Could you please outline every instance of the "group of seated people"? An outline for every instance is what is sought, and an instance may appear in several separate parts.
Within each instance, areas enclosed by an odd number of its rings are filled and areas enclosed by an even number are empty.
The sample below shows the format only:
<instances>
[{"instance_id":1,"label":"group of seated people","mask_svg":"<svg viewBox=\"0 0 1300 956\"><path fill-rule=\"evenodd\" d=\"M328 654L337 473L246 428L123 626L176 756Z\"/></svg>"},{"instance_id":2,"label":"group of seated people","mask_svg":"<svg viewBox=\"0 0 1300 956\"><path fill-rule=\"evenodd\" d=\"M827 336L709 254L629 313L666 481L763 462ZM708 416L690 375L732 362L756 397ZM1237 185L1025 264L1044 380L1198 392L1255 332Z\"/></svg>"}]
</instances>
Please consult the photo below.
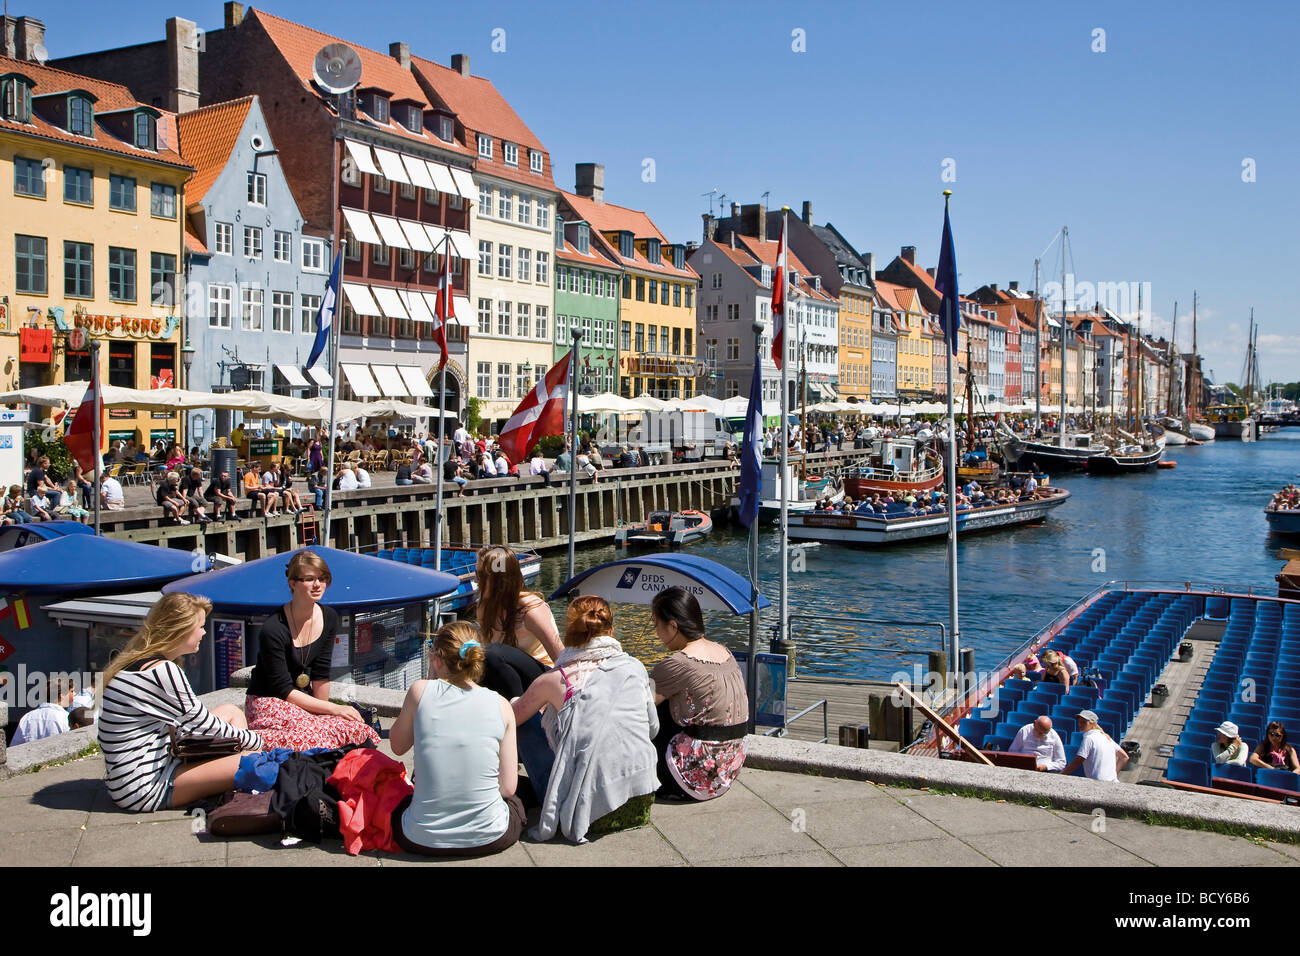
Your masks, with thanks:
<instances>
[{"instance_id":1,"label":"group of seated people","mask_svg":"<svg viewBox=\"0 0 1300 956\"><path fill-rule=\"evenodd\" d=\"M403 849L417 854L465 856L500 852L518 840L525 822L525 799L541 808L533 837L542 841L562 832L570 841L646 822L654 798L705 801L725 794L743 767L748 706L742 672L726 647L707 639L698 601L680 587L661 592L651 606L656 635L670 654L649 671L621 648L610 606L599 596L576 597L567 610L562 635L542 595L524 591L518 560L508 548L486 548L478 557L478 620L446 624L426 641L429 678L412 684L388 737L395 755L414 754L413 792L391 814L392 837ZM290 599L262 624L258 656L243 709L227 704L208 709L194 693L178 661L200 649L211 602L182 592L167 594L151 609L141 630L107 667L98 732L110 798L123 810L141 812L180 807L230 791L243 761L260 751L379 746L380 737L355 706L331 701L330 666L339 615L320 602L333 579L324 560L311 551L295 553L286 570ZM172 733L237 738L243 754L184 763L170 753ZM521 761L530 786L519 783Z\"/></svg>"},{"instance_id":2,"label":"group of seated people","mask_svg":"<svg viewBox=\"0 0 1300 956\"><path fill-rule=\"evenodd\" d=\"M1253 749L1242 739L1238 725L1226 719L1216 729L1216 739L1210 743L1211 760L1216 765L1232 765L1284 770L1300 774L1300 762L1295 747L1288 743L1285 726L1281 721L1273 721L1269 723L1259 744Z\"/></svg>"},{"instance_id":3,"label":"group of seated people","mask_svg":"<svg viewBox=\"0 0 1300 956\"><path fill-rule=\"evenodd\" d=\"M947 509L946 494L936 488L928 491L897 493L873 493L870 498L856 501L847 495L841 502L834 502L828 496L819 501L814 511L821 513L876 516L890 518L914 517L928 515L945 514ZM960 488L957 497L957 508L959 512L978 508L1006 506L1021 501L1031 500L1040 496L1037 484L1031 476L1027 485L1018 491L1010 488L998 487L986 492L974 481Z\"/></svg>"},{"instance_id":4,"label":"group of seated people","mask_svg":"<svg viewBox=\"0 0 1300 956\"><path fill-rule=\"evenodd\" d=\"M9 745L13 747L32 742L94 724L94 688L79 688L73 677L65 674L54 674L47 679L45 700L26 713L19 721ZM14 679L8 675L2 680Z\"/></svg>"},{"instance_id":5,"label":"group of seated people","mask_svg":"<svg viewBox=\"0 0 1300 956\"><path fill-rule=\"evenodd\" d=\"M1273 511L1295 510L1300 509L1300 486L1289 484L1274 494L1266 510Z\"/></svg>"},{"instance_id":6,"label":"group of seated people","mask_svg":"<svg viewBox=\"0 0 1300 956\"><path fill-rule=\"evenodd\" d=\"M1100 727L1097 713L1089 709L1082 709L1075 717L1078 731L1083 735L1076 756L1067 764L1064 745L1049 716L1044 715L1021 727L1006 752L1014 754L1029 754L1035 756L1037 771L1056 772L1069 775L1080 769L1087 778L1108 782L1118 781L1117 773L1125 767L1129 760L1129 754Z\"/></svg>"}]
</instances>

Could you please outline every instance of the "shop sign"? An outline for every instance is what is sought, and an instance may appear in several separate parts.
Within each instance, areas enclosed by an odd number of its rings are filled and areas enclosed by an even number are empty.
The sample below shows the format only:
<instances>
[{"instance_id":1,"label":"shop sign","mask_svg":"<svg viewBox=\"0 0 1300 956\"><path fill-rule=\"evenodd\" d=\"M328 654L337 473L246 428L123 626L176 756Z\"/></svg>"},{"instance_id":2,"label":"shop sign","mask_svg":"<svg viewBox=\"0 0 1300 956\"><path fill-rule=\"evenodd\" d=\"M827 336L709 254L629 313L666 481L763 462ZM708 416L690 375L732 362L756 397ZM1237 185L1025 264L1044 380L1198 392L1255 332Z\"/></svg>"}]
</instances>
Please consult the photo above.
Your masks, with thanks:
<instances>
[{"instance_id":1,"label":"shop sign","mask_svg":"<svg viewBox=\"0 0 1300 956\"><path fill-rule=\"evenodd\" d=\"M23 328L19 330L20 348L20 361L25 362L50 364L53 359L53 329L41 329Z\"/></svg>"}]
</instances>

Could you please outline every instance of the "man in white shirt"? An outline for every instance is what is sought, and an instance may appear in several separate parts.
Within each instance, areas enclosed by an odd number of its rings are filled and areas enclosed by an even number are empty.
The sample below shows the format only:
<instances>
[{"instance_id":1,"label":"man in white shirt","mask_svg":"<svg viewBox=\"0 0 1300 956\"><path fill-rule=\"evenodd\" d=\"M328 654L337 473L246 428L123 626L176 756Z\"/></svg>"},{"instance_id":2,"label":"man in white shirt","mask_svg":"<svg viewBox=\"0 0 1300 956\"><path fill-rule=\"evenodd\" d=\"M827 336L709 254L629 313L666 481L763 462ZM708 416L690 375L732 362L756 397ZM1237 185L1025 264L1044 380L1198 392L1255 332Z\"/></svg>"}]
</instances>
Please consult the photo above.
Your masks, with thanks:
<instances>
[{"instance_id":1,"label":"man in white shirt","mask_svg":"<svg viewBox=\"0 0 1300 956\"><path fill-rule=\"evenodd\" d=\"M68 677L50 677L48 684L48 700L26 714L21 718L10 745L16 746L66 732L70 729L68 710L75 694L75 687Z\"/></svg>"},{"instance_id":2,"label":"man in white shirt","mask_svg":"<svg viewBox=\"0 0 1300 956\"><path fill-rule=\"evenodd\" d=\"M503 452L498 448L496 454L495 469L498 476L508 476L510 469L510 464Z\"/></svg>"},{"instance_id":3,"label":"man in white shirt","mask_svg":"<svg viewBox=\"0 0 1300 956\"><path fill-rule=\"evenodd\" d=\"M101 500L104 507L109 510L124 510L124 496L121 484L116 479L105 474L101 480Z\"/></svg>"},{"instance_id":4,"label":"man in white shirt","mask_svg":"<svg viewBox=\"0 0 1300 956\"><path fill-rule=\"evenodd\" d=\"M1035 755L1038 771L1059 772L1066 764L1064 747L1060 737L1053 728L1051 719L1046 716L1040 716L1033 722L1022 727L1008 749L1008 753L1031 754Z\"/></svg>"},{"instance_id":5,"label":"man in white shirt","mask_svg":"<svg viewBox=\"0 0 1300 956\"><path fill-rule=\"evenodd\" d=\"M355 475L358 488L364 489L372 487L372 482L371 477L367 471L359 464L355 466Z\"/></svg>"},{"instance_id":6,"label":"man in white shirt","mask_svg":"<svg viewBox=\"0 0 1300 956\"><path fill-rule=\"evenodd\" d=\"M453 434L453 440L458 447L463 446L465 442L469 439L469 433L463 425L458 425Z\"/></svg>"},{"instance_id":7,"label":"man in white shirt","mask_svg":"<svg viewBox=\"0 0 1300 956\"><path fill-rule=\"evenodd\" d=\"M1062 771L1067 776L1082 766L1087 778L1107 782L1118 782L1117 772L1125 767L1129 759L1128 754L1098 726L1098 715L1090 710L1082 710L1076 717L1078 729L1084 736L1077 755Z\"/></svg>"},{"instance_id":8,"label":"man in white shirt","mask_svg":"<svg viewBox=\"0 0 1300 956\"><path fill-rule=\"evenodd\" d=\"M353 473L350 465L342 465L337 487L341 491L346 491L355 490L359 487L357 479Z\"/></svg>"}]
</instances>

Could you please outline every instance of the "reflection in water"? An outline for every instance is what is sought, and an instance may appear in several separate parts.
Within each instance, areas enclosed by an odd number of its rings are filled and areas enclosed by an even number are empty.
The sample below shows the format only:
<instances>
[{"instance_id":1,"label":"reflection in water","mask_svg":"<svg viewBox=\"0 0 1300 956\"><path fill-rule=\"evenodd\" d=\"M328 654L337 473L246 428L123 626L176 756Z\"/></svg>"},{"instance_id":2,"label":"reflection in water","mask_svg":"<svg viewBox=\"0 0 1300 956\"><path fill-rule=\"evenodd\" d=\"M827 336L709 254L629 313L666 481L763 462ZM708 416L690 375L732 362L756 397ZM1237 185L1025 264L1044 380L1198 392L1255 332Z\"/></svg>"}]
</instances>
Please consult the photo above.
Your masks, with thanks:
<instances>
[{"instance_id":1,"label":"reflection in water","mask_svg":"<svg viewBox=\"0 0 1300 956\"><path fill-rule=\"evenodd\" d=\"M976 650L976 668L990 668L1080 598L1111 579L1138 582L1214 582L1252 586L1275 594L1274 576L1282 565L1275 553L1288 542L1269 534L1262 510L1277 489L1296 478L1300 465L1300 430L1287 429L1254 443L1224 442L1169 450L1165 455L1179 463L1175 470L1114 477L1064 476L1058 482L1072 492L1073 499L1040 525L963 539L959 542L960 616L963 644ZM877 551L820 544L806 548L802 570L788 575L800 674L882 679L925 658L900 652L939 649L936 630L860 625L863 619L947 622L947 560L943 540ZM629 652L651 664L667 654L655 637L648 607L616 605L616 634ZM713 559L747 575L746 533L738 529L716 528L709 537L688 547L689 553ZM779 573L776 529L765 529L760 542L760 586L769 599L776 600ZM710 634L738 649L748 641L748 619L709 615ZM546 556L537 589L549 595L564 579L566 560L562 551ZM623 556L611 545L578 550L577 571ZM763 613L763 644L776 620L775 608ZM823 622L828 617L849 617L854 623L841 626ZM563 602L555 602L556 621L563 622ZM897 651L866 649L898 646Z\"/></svg>"}]
</instances>

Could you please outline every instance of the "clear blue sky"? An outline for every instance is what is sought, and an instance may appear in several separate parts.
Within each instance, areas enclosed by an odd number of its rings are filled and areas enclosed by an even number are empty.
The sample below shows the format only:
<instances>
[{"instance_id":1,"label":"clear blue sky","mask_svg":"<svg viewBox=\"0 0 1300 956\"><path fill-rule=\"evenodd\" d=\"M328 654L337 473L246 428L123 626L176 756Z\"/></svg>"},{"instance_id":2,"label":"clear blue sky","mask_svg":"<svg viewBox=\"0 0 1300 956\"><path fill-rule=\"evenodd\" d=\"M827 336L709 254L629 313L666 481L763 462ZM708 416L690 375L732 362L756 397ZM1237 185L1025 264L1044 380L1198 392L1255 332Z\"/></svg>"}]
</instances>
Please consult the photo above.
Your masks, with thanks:
<instances>
[{"instance_id":1,"label":"clear blue sky","mask_svg":"<svg viewBox=\"0 0 1300 956\"><path fill-rule=\"evenodd\" d=\"M559 186L571 189L574 162L603 162L608 200L646 210L673 241L699 240L707 191L716 187L731 200L798 207L811 199L818 223L829 220L882 267L904 244L917 245L920 264L935 265L942 220L942 188L953 188L953 222L963 291L1016 279L1030 287L1034 262L1062 225L1069 225L1075 275L1090 282L1150 282L1155 329L1165 334L1178 299L1180 344L1189 348L1192 289L1200 292L1199 347L1220 381L1240 378L1250 306L1261 325L1261 363L1265 380L1300 381L1300 314L1297 310L1300 141L1300 3L1268 0L1243 6L1205 2L1113 3L652 3L370 3L336 0L277 0L265 9L374 49L405 39L415 53L445 63L453 52L470 53L473 72L491 79L551 152ZM160 38L166 17L180 15L210 29L221 26L222 3L136 0L90 16L85 2L9 0L9 13L41 16L52 57ZM1060 275L1056 247L1045 256L1045 271ZM940 181L945 159L955 161L955 183ZM1246 159L1254 159L1255 182L1242 182ZM505 52L491 50L496 29L504 30ZM641 178L645 159L654 160L654 182ZM1093 52L1097 29L1104 30L1105 52ZM795 52L795 30L803 31L806 50Z\"/></svg>"}]
</instances>

